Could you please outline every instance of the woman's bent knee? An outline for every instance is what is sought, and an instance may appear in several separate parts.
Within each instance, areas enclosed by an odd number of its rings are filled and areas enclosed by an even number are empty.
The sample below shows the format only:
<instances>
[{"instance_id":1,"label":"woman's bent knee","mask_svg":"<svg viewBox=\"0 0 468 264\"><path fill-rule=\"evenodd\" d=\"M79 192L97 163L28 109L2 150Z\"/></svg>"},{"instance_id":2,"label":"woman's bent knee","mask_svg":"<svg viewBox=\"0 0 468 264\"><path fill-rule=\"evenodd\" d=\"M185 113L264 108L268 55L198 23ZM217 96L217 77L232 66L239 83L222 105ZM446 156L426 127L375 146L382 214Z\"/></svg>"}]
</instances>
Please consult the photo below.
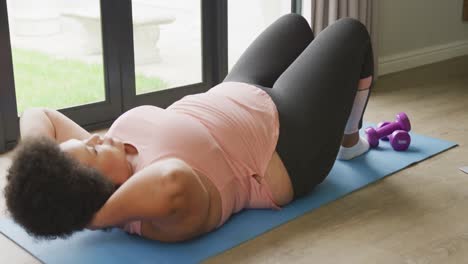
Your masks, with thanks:
<instances>
[{"instance_id":1,"label":"woman's bent knee","mask_svg":"<svg viewBox=\"0 0 468 264\"><path fill-rule=\"evenodd\" d=\"M349 28L346 30L352 31L355 35L357 37L361 37L365 39L366 40L370 40L370 36L368 31L365 25L357 19L349 17L345 17L340 19L335 22L337 24L344 25L342 26Z\"/></svg>"},{"instance_id":2,"label":"woman's bent knee","mask_svg":"<svg viewBox=\"0 0 468 264\"><path fill-rule=\"evenodd\" d=\"M285 23L289 24L293 30L298 30L312 34L312 29L309 24L307 20L301 15L294 13L290 13L285 15L284 15L277 20L281 21L285 21Z\"/></svg>"}]
</instances>

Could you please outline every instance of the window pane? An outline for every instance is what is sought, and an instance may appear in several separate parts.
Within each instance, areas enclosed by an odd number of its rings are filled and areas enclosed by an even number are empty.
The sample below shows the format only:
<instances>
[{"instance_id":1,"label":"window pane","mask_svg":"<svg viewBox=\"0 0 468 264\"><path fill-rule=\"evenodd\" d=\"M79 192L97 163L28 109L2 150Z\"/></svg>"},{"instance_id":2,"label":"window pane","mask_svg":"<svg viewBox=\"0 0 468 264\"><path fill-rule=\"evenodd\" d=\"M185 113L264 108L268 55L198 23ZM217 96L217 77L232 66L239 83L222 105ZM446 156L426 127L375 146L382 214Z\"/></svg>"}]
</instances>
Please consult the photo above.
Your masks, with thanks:
<instances>
[{"instance_id":1,"label":"window pane","mask_svg":"<svg viewBox=\"0 0 468 264\"><path fill-rule=\"evenodd\" d=\"M189 0L133 0L132 3L135 63L136 79L136 93L140 94L202 82L202 58L201 35L201 1Z\"/></svg>"},{"instance_id":2,"label":"window pane","mask_svg":"<svg viewBox=\"0 0 468 264\"><path fill-rule=\"evenodd\" d=\"M80 1L80 5L71 0L8 0L8 9L11 40L18 113L29 107L46 107L58 109L101 101L105 100L104 78L102 54L100 10L99 0Z\"/></svg>"},{"instance_id":3,"label":"window pane","mask_svg":"<svg viewBox=\"0 0 468 264\"><path fill-rule=\"evenodd\" d=\"M311 24L311 0L302 0L302 14L306 19L309 23L310 26Z\"/></svg>"},{"instance_id":4,"label":"window pane","mask_svg":"<svg viewBox=\"0 0 468 264\"><path fill-rule=\"evenodd\" d=\"M283 15L291 12L291 0L257 0L253 1L249 0L228 0L228 56L229 72L240 56L245 50L262 31L278 18Z\"/></svg>"}]
</instances>

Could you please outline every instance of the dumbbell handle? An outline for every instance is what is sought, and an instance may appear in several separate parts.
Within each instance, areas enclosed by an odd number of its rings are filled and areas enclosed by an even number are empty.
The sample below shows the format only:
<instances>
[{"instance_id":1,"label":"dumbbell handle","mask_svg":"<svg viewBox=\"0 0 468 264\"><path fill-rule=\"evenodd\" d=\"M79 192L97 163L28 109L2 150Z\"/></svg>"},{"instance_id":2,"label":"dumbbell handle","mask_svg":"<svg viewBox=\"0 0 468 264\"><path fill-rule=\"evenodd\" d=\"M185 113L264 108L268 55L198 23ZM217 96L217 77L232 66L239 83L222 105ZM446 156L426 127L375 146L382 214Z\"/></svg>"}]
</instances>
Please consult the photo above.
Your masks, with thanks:
<instances>
[{"instance_id":1,"label":"dumbbell handle","mask_svg":"<svg viewBox=\"0 0 468 264\"><path fill-rule=\"evenodd\" d=\"M384 126L380 128L376 129L377 134L378 132L379 138L390 135L391 134L395 131L398 130L404 130L398 122L391 122L391 123Z\"/></svg>"}]
</instances>

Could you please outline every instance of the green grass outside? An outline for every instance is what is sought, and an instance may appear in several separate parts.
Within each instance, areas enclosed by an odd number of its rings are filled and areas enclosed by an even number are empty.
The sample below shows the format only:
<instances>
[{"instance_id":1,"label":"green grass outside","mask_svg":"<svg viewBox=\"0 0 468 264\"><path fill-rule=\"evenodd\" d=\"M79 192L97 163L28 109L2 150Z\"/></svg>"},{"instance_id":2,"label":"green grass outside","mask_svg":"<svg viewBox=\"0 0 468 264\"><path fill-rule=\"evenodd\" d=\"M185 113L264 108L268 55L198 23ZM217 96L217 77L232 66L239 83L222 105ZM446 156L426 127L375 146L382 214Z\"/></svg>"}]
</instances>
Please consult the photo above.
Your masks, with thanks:
<instances>
[{"instance_id":1,"label":"green grass outside","mask_svg":"<svg viewBox=\"0 0 468 264\"><path fill-rule=\"evenodd\" d=\"M22 113L24 109L31 107L45 107L58 109L101 101L105 100L104 77L103 64L88 64L77 60L67 59L58 59L43 53L21 49L13 48L13 57L15 84L18 109L18 114ZM168 84L159 78L150 78L137 74L136 77L136 86L137 94L160 90L168 88Z\"/></svg>"}]
</instances>

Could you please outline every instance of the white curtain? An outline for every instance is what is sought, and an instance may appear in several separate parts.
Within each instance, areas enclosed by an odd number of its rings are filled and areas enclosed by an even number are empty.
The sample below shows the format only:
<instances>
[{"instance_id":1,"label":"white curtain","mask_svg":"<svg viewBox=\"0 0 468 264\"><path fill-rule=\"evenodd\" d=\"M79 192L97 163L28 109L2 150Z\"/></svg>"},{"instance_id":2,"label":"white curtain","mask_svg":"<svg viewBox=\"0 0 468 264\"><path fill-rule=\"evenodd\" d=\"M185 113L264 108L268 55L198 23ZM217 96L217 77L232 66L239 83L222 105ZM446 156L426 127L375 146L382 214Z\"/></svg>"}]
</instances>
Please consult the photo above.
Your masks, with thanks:
<instances>
[{"instance_id":1,"label":"white curtain","mask_svg":"<svg viewBox=\"0 0 468 264\"><path fill-rule=\"evenodd\" d=\"M378 73L378 54L377 50L378 46L377 39L377 6L378 0L311 0L311 26L315 35L316 35L326 27L342 17L351 17L357 19L364 24L370 33L374 58L374 79L377 79Z\"/></svg>"}]
</instances>

